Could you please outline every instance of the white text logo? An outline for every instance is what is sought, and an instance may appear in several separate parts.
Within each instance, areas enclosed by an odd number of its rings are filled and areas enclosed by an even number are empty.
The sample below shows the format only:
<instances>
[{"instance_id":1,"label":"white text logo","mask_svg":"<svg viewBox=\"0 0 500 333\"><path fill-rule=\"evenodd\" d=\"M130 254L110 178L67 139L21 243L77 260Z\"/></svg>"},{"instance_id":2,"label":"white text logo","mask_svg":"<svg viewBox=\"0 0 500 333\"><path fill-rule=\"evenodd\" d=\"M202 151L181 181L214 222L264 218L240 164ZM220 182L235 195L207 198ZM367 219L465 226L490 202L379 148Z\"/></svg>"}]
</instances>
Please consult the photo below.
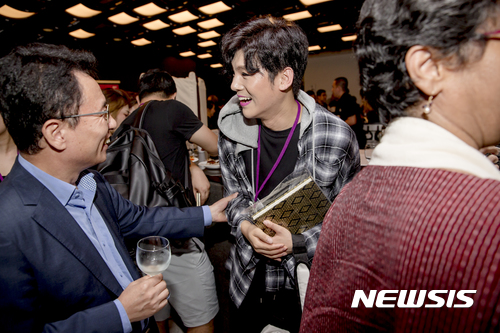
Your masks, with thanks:
<instances>
[{"instance_id":1,"label":"white text logo","mask_svg":"<svg viewBox=\"0 0 500 333\"><path fill-rule=\"evenodd\" d=\"M360 301L367 308L372 308L374 305L378 308L393 308L396 306L399 308L420 308L424 306L426 308L440 308L445 305L449 308L469 308L473 305L474 301L471 297L466 296L466 294L475 294L477 290L461 290L457 292L456 290L432 290L428 292L425 290L382 290L378 292L375 290L371 290L368 296L361 290L356 290L354 296L351 308L358 308Z\"/></svg>"}]
</instances>

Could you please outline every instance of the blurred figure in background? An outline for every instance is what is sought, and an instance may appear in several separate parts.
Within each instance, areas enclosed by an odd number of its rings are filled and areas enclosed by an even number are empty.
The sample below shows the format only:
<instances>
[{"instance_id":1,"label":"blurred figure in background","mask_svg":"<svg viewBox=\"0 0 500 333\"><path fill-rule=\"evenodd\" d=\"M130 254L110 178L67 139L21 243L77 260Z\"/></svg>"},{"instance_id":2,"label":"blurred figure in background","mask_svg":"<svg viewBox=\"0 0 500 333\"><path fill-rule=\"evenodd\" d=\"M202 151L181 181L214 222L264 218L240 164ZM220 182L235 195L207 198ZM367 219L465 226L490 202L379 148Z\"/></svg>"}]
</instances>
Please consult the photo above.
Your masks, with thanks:
<instances>
[{"instance_id":1,"label":"blurred figure in background","mask_svg":"<svg viewBox=\"0 0 500 333\"><path fill-rule=\"evenodd\" d=\"M315 92L313 90L310 90L306 91L307 94L313 98L314 98L314 99L317 103L317 98Z\"/></svg>"},{"instance_id":2,"label":"blurred figure in background","mask_svg":"<svg viewBox=\"0 0 500 333\"><path fill-rule=\"evenodd\" d=\"M500 143L500 6L496 0L366 0L361 10L356 50L361 76L361 85L369 104L390 122L380 143L375 149L370 162L338 196L327 214L311 271L302 324L301 332L499 332L500 325L500 172L478 149ZM361 292L374 301L372 306L354 296L356 291ZM383 303L391 308L381 308L382 290L389 290Z\"/></svg>"},{"instance_id":3,"label":"blurred figure in background","mask_svg":"<svg viewBox=\"0 0 500 333\"><path fill-rule=\"evenodd\" d=\"M111 130L111 133L113 133L129 115L131 113L130 109L131 99L129 95L126 91L119 89L114 89L110 88L108 89L104 89L103 93L106 99L106 103L109 104L109 111L111 116L115 119L117 124L115 129Z\"/></svg>"},{"instance_id":4,"label":"blurred figure in background","mask_svg":"<svg viewBox=\"0 0 500 333\"><path fill-rule=\"evenodd\" d=\"M9 173L13 165L18 154L17 146L16 146L5 125L2 117L0 114L0 181L1 183Z\"/></svg>"},{"instance_id":5,"label":"blurred figure in background","mask_svg":"<svg viewBox=\"0 0 500 333\"><path fill-rule=\"evenodd\" d=\"M218 129L218 123L217 125L220 110L219 107L219 100L216 95L210 95L207 99L207 118L208 128L211 129Z\"/></svg>"},{"instance_id":6,"label":"blurred figure in background","mask_svg":"<svg viewBox=\"0 0 500 333\"><path fill-rule=\"evenodd\" d=\"M335 79L332 85L332 100L336 100L334 107L332 108L332 112L346 122L353 130L356 134L356 136L360 149L364 149L366 142L366 135L363 129L363 121L361 116L362 110L356 101L356 97L349 94L348 81L345 77L340 77Z\"/></svg>"},{"instance_id":7,"label":"blurred figure in background","mask_svg":"<svg viewBox=\"0 0 500 333\"><path fill-rule=\"evenodd\" d=\"M319 89L316 94L317 98L316 96L317 103L326 109L328 109L327 96L326 91L323 89Z\"/></svg>"}]
</instances>

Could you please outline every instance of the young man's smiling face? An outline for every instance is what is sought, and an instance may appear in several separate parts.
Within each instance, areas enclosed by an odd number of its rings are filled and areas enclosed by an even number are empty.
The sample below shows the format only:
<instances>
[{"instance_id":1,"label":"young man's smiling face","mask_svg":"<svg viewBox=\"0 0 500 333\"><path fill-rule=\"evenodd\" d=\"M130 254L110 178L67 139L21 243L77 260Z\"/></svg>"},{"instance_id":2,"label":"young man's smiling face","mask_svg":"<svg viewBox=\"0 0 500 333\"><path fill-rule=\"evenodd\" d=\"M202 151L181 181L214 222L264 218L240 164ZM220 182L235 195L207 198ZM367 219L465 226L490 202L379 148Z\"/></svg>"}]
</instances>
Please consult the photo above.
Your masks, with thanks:
<instances>
[{"instance_id":1,"label":"young man's smiling face","mask_svg":"<svg viewBox=\"0 0 500 333\"><path fill-rule=\"evenodd\" d=\"M234 73L231 85L231 89L237 93L243 113L246 118L253 118L266 119L278 110L282 99L282 93L276 83L276 79L271 83L268 72L261 68L257 73L249 74L245 66L245 61L243 51L239 49L236 53L232 61L232 65Z\"/></svg>"}]
</instances>

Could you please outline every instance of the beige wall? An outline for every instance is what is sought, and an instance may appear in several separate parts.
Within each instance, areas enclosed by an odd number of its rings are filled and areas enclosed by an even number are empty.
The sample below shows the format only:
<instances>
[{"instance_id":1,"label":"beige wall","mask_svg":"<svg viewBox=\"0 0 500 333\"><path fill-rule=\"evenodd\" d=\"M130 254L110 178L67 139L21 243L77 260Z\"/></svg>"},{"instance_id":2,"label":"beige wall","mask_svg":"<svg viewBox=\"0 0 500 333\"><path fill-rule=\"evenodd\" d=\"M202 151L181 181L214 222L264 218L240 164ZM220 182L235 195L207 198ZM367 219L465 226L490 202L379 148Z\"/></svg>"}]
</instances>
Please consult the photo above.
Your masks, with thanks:
<instances>
[{"instance_id":1,"label":"beige wall","mask_svg":"<svg viewBox=\"0 0 500 333\"><path fill-rule=\"evenodd\" d=\"M305 91L310 90L314 90L315 92L319 89L325 89L329 100L331 96L331 89L333 80L338 77L344 77L348 78L350 94L356 97L359 105L361 101L359 94L360 87L359 84L359 70L353 51L334 52L332 52L315 55L310 55L308 59L308 63L304 77L304 85Z\"/></svg>"}]
</instances>

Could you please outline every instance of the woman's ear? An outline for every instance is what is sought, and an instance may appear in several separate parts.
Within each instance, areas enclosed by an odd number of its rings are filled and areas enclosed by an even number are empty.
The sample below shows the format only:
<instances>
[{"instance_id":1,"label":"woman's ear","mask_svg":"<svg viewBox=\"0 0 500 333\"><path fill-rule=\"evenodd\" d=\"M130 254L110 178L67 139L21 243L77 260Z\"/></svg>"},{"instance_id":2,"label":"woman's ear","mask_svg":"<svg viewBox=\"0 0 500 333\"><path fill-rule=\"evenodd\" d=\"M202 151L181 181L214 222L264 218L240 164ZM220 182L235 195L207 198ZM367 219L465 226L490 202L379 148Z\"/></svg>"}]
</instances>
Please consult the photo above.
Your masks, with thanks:
<instances>
[{"instance_id":1,"label":"woman's ear","mask_svg":"<svg viewBox=\"0 0 500 333\"><path fill-rule=\"evenodd\" d=\"M67 145L66 138L66 133L69 128L68 124L65 124L63 120L55 119L49 119L43 124L42 129L43 138L44 138L47 145L51 147L55 150L60 151L65 150Z\"/></svg>"},{"instance_id":2,"label":"woman's ear","mask_svg":"<svg viewBox=\"0 0 500 333\"><path fill-rule=\"evenodd\" d=\"M278 78L279 78L279 87L280 91L285 91L291 88L293 83L294 76L294 72L292 68L291 67L287 67L282 71L281 71Z\"/></svg>"},{"instance_id":3,"label":"woman's ear","mask_svg":"<svg viewBox=\"0 0 500 333\"><path fill-rule=\"evenodd\" d=\"M416 45L409 49L405 57L405 62L408 73L410 77L419 90L420 90L425 94L429 96L436 96L441 90L441 86L445 74L444 67L441 62L437 62L433 57L432 50L427 47Z\"/></svg>"}]
</instances>

